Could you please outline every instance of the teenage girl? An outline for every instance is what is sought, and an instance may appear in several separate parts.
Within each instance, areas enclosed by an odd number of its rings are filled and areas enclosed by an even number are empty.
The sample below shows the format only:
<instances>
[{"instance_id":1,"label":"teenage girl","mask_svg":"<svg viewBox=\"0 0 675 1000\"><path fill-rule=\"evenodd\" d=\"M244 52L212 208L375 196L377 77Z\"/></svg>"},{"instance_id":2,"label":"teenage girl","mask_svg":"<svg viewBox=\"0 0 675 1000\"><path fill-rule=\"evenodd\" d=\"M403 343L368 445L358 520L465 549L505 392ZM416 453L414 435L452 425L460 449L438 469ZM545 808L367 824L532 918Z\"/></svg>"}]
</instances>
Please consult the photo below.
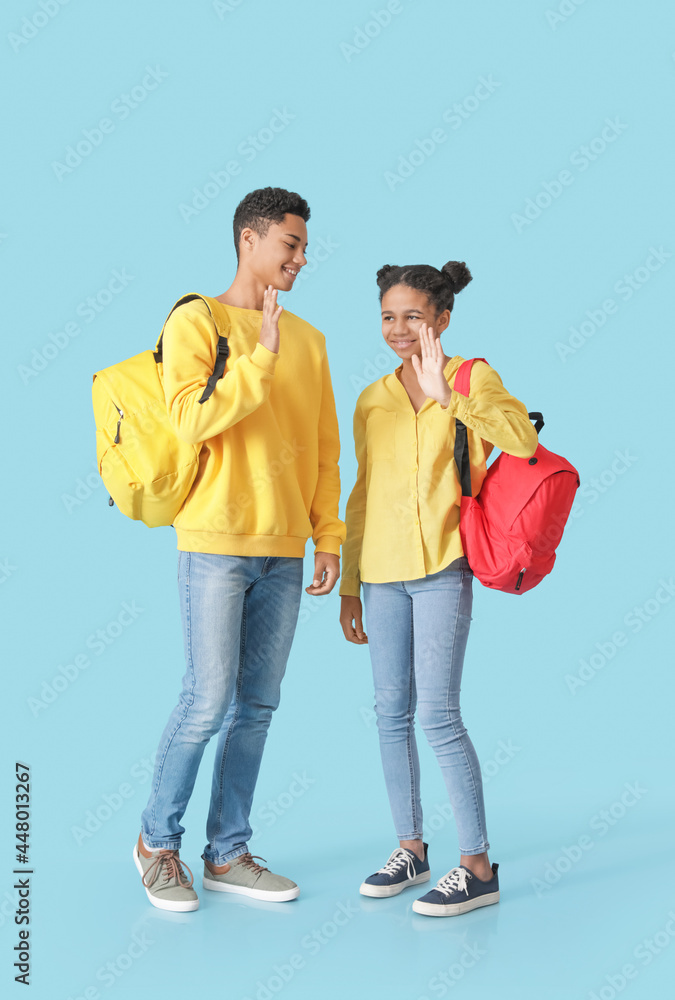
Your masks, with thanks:
<instances>
[{"instance_id":1,"label":"teenage girl","mask_svg":"<svg viewBox=\"0 0 675 1000\"><path fill-rule=\"evenodd\" d=\"M412 904L415 912L445 917L499 901L498 863L490 865L480 763L459 711L460 682L471 619L473 574L462 547L459 526L461 491L453 455L456 416L467 426L473 496L478 493L486 474L486 460L494 447L521 458L533 455L539 441L524 404L506 392L498 373L485 362L474 362L468 399L451 390L463 357L445 355L440 338L449 323L455 296L473 278L464 262L450 261L439 270L431 265L383 266L377 273L384 339L402 361L396 369L362 390L353 416L358 475L346 508L347 537L343 550L340 621L347 641L369 645L374 684L376 717L384 776L399 845L382 868L363 882L359 891L367 896L388 897L431 878L427 846L423 839L419 762L414 729L415 712L440 765L456 823L461 862L445 874L432 890ZM368 635L364 632L360 589L362 585Z\"/></svg>"}]
</instances>

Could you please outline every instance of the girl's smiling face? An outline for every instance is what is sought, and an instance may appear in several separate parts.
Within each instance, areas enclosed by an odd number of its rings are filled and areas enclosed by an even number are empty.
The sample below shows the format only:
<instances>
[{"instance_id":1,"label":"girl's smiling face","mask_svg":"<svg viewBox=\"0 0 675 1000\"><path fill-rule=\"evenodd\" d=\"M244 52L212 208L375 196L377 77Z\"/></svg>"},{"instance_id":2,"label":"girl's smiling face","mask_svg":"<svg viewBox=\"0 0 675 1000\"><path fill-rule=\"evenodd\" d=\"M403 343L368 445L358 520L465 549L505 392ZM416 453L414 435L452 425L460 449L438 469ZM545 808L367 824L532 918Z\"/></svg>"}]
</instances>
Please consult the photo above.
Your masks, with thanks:
<instances>
[{"instance_id":1,"label":"girl's smiling face","mask_svg":"<svg viewBox=\"0 0 675 1000\"><path fill-rule=\"evenodd\" d=\"M401 359L408 360L414 355L421 356L421 347L419 342L418 331L421 324L425 323L432 327L436 338L448 325L451 313L447 308L437 317L434 308L425 292L414 289L402 284L398 284L391 287L382 297L382 333L386 342Z\"/></svg>"}]
</instances>

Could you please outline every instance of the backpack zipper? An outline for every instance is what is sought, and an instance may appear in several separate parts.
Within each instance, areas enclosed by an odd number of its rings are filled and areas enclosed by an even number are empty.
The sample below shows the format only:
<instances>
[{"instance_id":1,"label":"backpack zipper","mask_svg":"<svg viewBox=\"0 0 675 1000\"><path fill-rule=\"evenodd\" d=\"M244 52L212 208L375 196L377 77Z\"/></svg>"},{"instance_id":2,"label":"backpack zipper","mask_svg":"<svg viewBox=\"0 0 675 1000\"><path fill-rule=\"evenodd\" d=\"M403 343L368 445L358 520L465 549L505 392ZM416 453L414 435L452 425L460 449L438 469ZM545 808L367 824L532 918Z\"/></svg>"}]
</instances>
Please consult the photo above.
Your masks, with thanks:
<instances>
[{"instance_id":1,"label":"backpack zipper","mask_svg":"<svg viewBox=\"0 0 675 1000\"><path fill-rule=\"evenodd\" d=\"M119 435L121 419L123 418L123 413L116 404L113 403L120 416L117 423L116 435L114 439L114 443L119 443Z\"/></svg>"},{"instance_id":2,"label":"backpack zipper","mask_svg":"<svg viewBox=\"0 0 675 1000\"><path fill-rule=\"evenodd\" d=\"M116 434L113 443L119 443L119 433L120 429L121 419L123 419L123 412L117 406L113 400L113 404L118 412L120 416L117 422ZM114 506L114 502L113 498L109 494L108 506Z\"/></svg>"},{"instance_id":3,"label":"backpack zipper","mask_svg":"<svg viewBox=\"0 0 675 1000\"><path fill-rule=\"evenodd\" d=\"M516 592L517 591L521 588L520 587L525 570L525 568L522 568L518 576L517 581L515 588Z\"/></svg>"}]
</instances>

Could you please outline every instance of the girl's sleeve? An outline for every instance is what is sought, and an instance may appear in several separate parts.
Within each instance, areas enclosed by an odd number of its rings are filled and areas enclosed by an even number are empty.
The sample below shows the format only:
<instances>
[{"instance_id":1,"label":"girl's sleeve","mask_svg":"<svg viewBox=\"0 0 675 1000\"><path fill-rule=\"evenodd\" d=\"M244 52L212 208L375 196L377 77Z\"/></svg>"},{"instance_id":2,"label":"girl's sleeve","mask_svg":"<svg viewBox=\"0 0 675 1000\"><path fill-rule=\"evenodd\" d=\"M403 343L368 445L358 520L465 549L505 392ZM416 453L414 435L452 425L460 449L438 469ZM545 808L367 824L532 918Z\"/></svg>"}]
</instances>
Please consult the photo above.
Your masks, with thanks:
<instances>
[{"instance_id":1,"label":"girl's sleeve","mask_svg":"<svg viewBox=\"0 0 675 1000\"><path fill-rule=\"evenodd\" d=\"M530 458L538 447L538 435L527 414L527 409L523 403L507 392L497 371L483 361L477 361L472 365L470 395L466 397L453 390L448 406L439 408L451 418L457 418L483 439L508 454L522 458Z\"/></svg>"},{"instance_id":2,"label":"girl's sleeve","mask_svg":"<svg viewBox=\"0 0 675 1000\"><path fill-rule=\"evenodd\" d=\"M348 500L345 513L346 529L346 539L343 545L343 567L339 591L339 596L360 596L360 585L359 564L365 520L366 506L366 467L367 463L366 452L365 417L357 401L353 419L353 431L356 457L358 464L357 478Z\"/></svg>"}]
</instances>

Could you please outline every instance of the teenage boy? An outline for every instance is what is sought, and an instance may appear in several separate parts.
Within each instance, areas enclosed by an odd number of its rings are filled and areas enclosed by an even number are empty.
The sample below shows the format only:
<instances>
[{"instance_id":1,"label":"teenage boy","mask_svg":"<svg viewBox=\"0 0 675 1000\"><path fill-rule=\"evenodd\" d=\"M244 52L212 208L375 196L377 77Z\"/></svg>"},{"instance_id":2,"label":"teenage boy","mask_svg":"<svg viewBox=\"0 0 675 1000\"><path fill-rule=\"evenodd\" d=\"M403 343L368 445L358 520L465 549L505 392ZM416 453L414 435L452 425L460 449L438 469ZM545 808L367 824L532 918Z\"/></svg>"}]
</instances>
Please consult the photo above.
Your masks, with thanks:
<instances>
[{"instance_id":1,"label":"teenage boy","mask_svg":"<svg viewBox=\"0 0 675 1000\"><path fill-rule=\"evenodd\" d=\"M329 594L339 577L339 553L346 531L338 515L340 487L338 426L324 334L276 304L277 290L290 291L306 261L308 205L298 194L270 187L250 192L236 208L233 226L238 268L228 290L207 303L197 298L174 309L163 330L163 373L166 401L173 429L184 441L203 442L196 480L174 523L177 535L179 596L187 667L180 696L161 737L149 800L141 818L141 832L132 854L150 901L158 908L185 911L199 908L192 873L179 856L184 815L207 742L218 732L204 854L203 888L276 901L294 899L300 891L296 883L256 863L248 850L249 814L269 724L280 698L280 688L295 631L301 598L303 555L308 536L315 542L314 582L305 591L314 596ZM224 374L203 406L198 402L215 364L218 336L214 318L228 339L230 352Z\"/></svg>"}]
</instances>

